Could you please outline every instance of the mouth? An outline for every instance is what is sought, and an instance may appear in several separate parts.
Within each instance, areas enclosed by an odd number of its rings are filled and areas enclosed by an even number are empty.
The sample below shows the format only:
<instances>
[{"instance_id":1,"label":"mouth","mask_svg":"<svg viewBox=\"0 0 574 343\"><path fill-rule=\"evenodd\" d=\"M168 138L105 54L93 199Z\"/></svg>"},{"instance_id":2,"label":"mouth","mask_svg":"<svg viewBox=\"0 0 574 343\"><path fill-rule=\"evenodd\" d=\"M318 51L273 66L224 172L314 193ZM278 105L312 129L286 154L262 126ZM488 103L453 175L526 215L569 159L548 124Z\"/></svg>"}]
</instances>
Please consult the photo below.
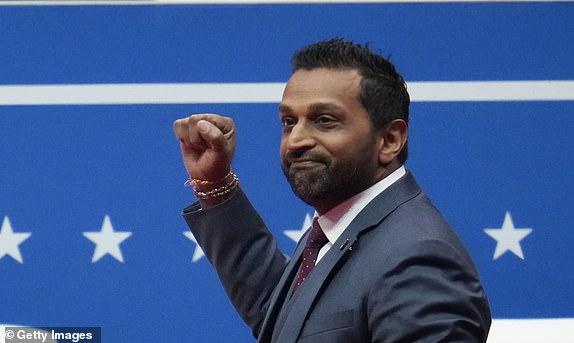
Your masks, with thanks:
<instances>
[{"instance_id":1,"label":"mouth","mask_svg":"<svg viewBox=\"0 0 574 343\"><path fill-rule=\"evenodd\" d=\"M292 170L299 170L312 169L324 166L324 163L316 160L302 159L294 159L290 161L289 162L289 169Z\"/></svg>"},{"instance_id":2,"label":"mouth","mask_svg":"<svg viewBox=\"0 0 574 343\"><path fill-rule=\"evenodd\" d=\"M312 160L294 160L289 163L289 167L292 168L304 168L315 167L322 164L321 162Z\"/></svg>"},{"instance_id":3,"label":"mouth","mask_svg":"<svg viewBox=\"0 0 574 343\"><path fill-rule=\"evenodd\" d=\"M283 165L285 171L293 172L304 171L322 168L326 168L328 165L328 159L321 154L307 151L302 153L289 152L284 155L283 160Z\"/></svg>"}]
</instances>

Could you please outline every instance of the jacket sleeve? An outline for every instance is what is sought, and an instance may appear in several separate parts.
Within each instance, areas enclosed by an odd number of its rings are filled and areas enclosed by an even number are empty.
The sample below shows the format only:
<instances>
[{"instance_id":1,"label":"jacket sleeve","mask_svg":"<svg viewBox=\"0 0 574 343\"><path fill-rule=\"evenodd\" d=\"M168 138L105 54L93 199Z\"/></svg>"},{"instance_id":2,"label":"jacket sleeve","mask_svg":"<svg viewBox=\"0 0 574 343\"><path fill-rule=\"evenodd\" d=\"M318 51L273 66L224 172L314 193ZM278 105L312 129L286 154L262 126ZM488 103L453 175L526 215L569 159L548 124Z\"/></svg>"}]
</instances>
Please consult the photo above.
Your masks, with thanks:
<instances>
[{"instance_id":1,"label":"jacket sleeve","mask_svg":"<svg viewBox=\"0 0 574 343\"><path fill-rule=\"evenodd\" d=\"M288 258L280 251L272 234L266 226L243 192L239 189L234 196L225 202L206 209L201 209L198 202L184 209L183 216L206 256L215 269L232 303L242 318L251 329L255 337L257 337L268 307L271 295L278 283L284 269L288 262Z\"/></svg>"}]
</instances>

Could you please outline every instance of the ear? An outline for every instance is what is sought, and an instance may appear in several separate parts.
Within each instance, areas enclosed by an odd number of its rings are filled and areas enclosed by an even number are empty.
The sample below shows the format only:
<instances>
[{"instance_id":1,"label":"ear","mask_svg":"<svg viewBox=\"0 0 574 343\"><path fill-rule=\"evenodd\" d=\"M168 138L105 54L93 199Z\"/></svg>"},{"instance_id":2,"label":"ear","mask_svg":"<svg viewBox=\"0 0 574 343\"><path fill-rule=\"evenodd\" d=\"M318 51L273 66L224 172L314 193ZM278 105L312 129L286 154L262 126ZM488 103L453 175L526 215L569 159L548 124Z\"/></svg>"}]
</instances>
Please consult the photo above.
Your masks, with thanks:
<instances>
[{"instance_id":1,"label":"ear","mask_svg":"<svg viewBox=\"0 0 574 343\"><path fill-rule=\"evenodd\" d=\"M379 157L379 163L382 165L387 165L395 160L401 151L406 146L408 135L408 127L406 122L401 119L394 119L383 127L380 132Z\"/></svg>"}]
</instances>

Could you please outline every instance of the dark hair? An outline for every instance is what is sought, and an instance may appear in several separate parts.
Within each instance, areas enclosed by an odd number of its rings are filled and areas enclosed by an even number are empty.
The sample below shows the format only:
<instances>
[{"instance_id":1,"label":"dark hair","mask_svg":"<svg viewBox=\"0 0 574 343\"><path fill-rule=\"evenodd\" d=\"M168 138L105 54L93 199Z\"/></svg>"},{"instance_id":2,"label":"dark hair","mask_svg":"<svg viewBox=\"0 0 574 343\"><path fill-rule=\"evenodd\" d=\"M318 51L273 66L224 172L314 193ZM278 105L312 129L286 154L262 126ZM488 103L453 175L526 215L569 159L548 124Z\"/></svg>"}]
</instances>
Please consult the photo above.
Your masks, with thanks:
<instances>
[{"instance_id":1,"label":"dark hair","mask_svg":"<svg viewBox=\"0 0 574 343\"><path fill-rule=\"evenodd\" d=\"M360 88L360 100L363 106L367 111L375 128L381 128L394 119L403 119L408 123L410 98L403 78L396 70L395 66L386 58L379 54L375 53L366 45L359 45L341 38L336 38L322 41L304 47L293 55L291 60L293 68L293 73L300 69L310 70L318 68L345 69L357 69L362 77ZM406 161L408 153L406 144L397 158L402 164Z\"/></svg>"}]
</instances>

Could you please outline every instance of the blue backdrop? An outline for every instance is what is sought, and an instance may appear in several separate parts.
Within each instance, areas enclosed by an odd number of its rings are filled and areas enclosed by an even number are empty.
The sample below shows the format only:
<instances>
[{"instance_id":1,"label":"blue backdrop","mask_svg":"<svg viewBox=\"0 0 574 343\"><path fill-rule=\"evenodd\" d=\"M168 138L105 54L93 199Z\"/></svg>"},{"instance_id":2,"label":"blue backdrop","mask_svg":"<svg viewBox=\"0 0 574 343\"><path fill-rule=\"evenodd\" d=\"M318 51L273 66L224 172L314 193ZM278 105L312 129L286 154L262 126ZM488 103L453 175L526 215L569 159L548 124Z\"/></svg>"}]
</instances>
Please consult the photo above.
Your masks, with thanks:
<instances>
[{"instance_id":1,"label":"blue backdrop","mask_svg":"<svg viewBox=\"0 0 574 343\"><path fill-rule=\"evenodd\" d=\"M195 198L183 185L186 175L171 127L174 119L193 113L214 112L232 116L237 121L239 139L234 166L244 188L288 254L296 245L283 231L301 229L311 209L293 196L280 170L278 155L280 131L276 103L156 104L109 105L0 105L0 323L34 326L101 326L104 342L250 342L252 337L229 303L213 271L192 240L183 234L187 229L179 212ZM286 82L290 73L289 57L295 49L314 41L339 35L370 44L391 57L408 82L433 81L483 81L574 80L574 3L415 3L391 4L96 6L0 7L0 86L35 85ZM574 101L468 101L414 102L411 109L410 156L407 165L466 243L476 263L488 293L494 318L574 318L574 211L570 197L574 192L573 163ZM112 229L127 233L106 251L84 233ZM484 230L504 228L517 235L495 239ZM496 247L509 248L494 259Z\"/></svg>"}]
</instances>

